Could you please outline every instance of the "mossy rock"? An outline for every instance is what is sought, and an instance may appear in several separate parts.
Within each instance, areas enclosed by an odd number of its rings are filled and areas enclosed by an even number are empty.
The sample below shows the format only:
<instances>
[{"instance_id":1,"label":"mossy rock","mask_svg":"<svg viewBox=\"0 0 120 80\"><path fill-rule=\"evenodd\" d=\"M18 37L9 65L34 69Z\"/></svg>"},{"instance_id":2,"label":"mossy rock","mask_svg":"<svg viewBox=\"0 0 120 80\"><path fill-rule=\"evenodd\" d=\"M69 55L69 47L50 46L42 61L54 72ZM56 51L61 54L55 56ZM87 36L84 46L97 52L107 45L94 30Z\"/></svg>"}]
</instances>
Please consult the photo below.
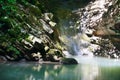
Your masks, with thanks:
<instances>
[{"instance_id":1,"label":"mossy rock","mask_svg":"<svg viewBox=\"0 0 120 80\"><path fill-rule=\"evenodd\" d=\"M78 64L78 62L73 58L63 58L61 61L62 64L69 64L67 65L74 64Z\"/></svg>"}]
</instances>

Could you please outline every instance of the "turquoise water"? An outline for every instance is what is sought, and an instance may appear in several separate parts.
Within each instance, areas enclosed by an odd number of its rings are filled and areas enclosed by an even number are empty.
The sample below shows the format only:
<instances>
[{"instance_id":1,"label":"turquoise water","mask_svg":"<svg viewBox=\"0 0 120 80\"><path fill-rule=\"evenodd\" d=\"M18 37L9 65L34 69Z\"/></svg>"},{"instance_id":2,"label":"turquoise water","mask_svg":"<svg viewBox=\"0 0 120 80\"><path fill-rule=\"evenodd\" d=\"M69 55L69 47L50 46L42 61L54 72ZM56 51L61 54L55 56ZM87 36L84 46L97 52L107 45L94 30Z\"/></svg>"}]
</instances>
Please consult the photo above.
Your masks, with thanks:
<instances>
[{"instance_id":1,"label":"turquoise water","mask_svg":"<svg viewBox=\"0 0 120 80\"><path fill-rule=\"evenodd\" d=\"M0 80L120 80L120 65L118 65L110 63L108 61L110 61L102 60L106 62L106 63L103 64L106 64L106 65L104 65L100 63L98 65L93 63L94 64L89 64L85 62L86 63L80 63L77 65L61 65L57 64L59 65L51 64L41 64L33 62L21 63L14 63L16 62L8 63L0 63ZM112 64L107 66L107 61L108 62L108 64ZM89 58L88 61L89 63ZM120 64L119 62L118 64Z\"/></svg>"}]
</instances>

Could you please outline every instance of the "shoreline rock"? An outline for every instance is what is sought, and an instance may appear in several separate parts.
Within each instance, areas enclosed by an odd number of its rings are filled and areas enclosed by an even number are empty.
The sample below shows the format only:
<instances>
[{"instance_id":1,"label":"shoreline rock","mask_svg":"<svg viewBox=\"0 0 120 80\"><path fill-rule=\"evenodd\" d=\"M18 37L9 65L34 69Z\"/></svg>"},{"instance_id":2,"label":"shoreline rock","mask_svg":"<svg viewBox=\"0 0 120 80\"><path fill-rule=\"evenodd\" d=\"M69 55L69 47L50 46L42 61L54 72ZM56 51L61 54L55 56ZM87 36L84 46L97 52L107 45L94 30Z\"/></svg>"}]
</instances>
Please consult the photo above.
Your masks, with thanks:
<instances>
[{"instance_id":1,"label":"shoreline rock","mask_svg":"<svg viewBox=\"0 0 120 80\"><path fill-rule=\"evenodd\" d=\"M76 60L73 58L64 58L59 62L62 64L70 65L73 64L78 64L77 60Z\"/></svg>"},{"instance_id":2,"label":"shoreline rock","mask_svg":"<svg viewBox=\"0 0 120 80\"><path fill-rule=\"evenodd\" d=\"M4 63L8 61L7 60L4 56L0 56L0 63Z\"/></svg>"}]
</instances>

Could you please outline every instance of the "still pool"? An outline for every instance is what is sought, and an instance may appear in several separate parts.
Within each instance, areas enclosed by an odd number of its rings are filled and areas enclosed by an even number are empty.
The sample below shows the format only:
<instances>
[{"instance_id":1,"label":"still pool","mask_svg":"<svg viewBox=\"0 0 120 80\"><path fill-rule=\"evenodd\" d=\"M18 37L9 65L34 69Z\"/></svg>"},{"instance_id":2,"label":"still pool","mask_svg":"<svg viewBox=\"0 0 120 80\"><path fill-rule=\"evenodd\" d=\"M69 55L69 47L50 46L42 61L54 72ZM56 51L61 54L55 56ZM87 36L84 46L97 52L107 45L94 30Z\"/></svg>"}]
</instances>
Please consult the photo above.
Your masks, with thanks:
<instances>
[{"instance_id":1,"label":"still pool","mask_svg":"<svg viewBox=\"0 0 120 80\"><path fill-rule=\"evenodd\" d=\"M39 64L34 62L20 63L16 62L4 63L0 63L0 80L120 80L120 66L118 62L120 62L120 61L111 60L107 59L102 59L102 60L99 58L94 59L86 58L82 59L81 57L81 61L76 65L68 65L52 64ZM116 61L118 64L117 66Z\"/></svg>"}]
</instances>

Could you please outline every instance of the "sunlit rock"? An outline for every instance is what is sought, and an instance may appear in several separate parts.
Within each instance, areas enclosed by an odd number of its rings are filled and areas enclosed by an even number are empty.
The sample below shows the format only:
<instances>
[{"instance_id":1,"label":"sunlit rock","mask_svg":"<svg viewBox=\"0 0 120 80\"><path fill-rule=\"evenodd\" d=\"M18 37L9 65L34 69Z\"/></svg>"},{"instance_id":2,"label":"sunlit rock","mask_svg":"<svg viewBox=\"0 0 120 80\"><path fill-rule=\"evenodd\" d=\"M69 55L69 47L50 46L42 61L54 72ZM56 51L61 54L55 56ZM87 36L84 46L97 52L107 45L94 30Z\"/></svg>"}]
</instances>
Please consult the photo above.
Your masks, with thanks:
<instances>
[{"instance_id":1,"label":"sunlit rock","mask_svg":"<svg viewBox=\"0 0 120 80\"><path fill-rule=\"evenodd\" d=\"M45 51L49 51L47 50L51 49L47 46L45 46L44 49Z\"/></svg>"},{"instance_id":2,"label":"sunlit rock","mask_svg":"<svg viewBox=\"0 0 120 80\"><path fill-rule=\"evenodd\" d=\"M42 57L40 53L39 52L37 53L33 53L31 54L33 58L37 61L40 60L41 56Z\"/></svg>"},{"instance_id":3,"label":"sunlit rock","mask_svg":"<svg viewBox=\"0 0 120 80\"><path fill-rule=\"evenodd\" d=\"M29 40L34 44L36 42L41 43L43 41L39 38L37 38L37 37L30 34L28 38L28 40Z\"/></svg>"},{"instance_id":4,"label":"sunlit rock","mask_svg":"<svg viewBox=\"0 0 120 80\"><path fill-rule=\"evenodd\" d=\"M65 57L68 58L72 57L72 56L67 50L63 50L62 52Z\"/></svg>"},{"instance_id":5,"label":"sunlit rock","mask_svg":"<svg viewBox=\"0 0 120 80\"><path fill-rule=\"evenodd\" d=\"M46 21L50 21L53 17L53 14L51 13L44 13L43 16Z\"/></svg>"},{"instance_id":6,"label":"sunlit rock","mask_svg":"<svg viewBox=\"0 0 120 80\"><path fill-rule=\"evenodd\" d=\"M53 31L50 26L50 25L47 24L44 20L40 19L41 22L44 30L49 33L51 33L49 34L53 33Z\"/></svg>"},{"instance_id":7,"label":"sunlit rock","mask_svg":"<svg viewBox=\"0 0 120 80\"><path fill-rule=\"evenodd\" d=\"M22 41L25 45L23 46L27 49L29 49L33 47L33 45L29 42L25 40L22 40ZM31 42L32 42L32 41L31 40ZM26 47L26 45L27 45L27 46Z\"/></svg>"},{"instance_id":8,"label":"sunlit rock","mask_svg":"<svg viewBox=\"0 0 120 80\"><path fill-rule=\"evenodd\" d=\"M49 23L53 28L56 24L56 23L51 21Z\"/></svg>"},{"instance_id":9,"label":"sunlit rock","mask_svg":"<svg viewBox=\"0 0 120 80\"><path fill-rule=\"evenodd\" d=\"M90 38L85 34L83 34L79 37L82 39L86 41L90 42Z\"/></svg>"},{"instance_id":10,"label":"sunlit rock","mask_svg":"<svg viewBox=\"0 0 120 80\"><path fill-rule=\"evenodd\" d=\"M85 31L85 33L88 37L92 37L93 35L93 31L95 30L89 29Z\"/></svg>"}]
</instances>

